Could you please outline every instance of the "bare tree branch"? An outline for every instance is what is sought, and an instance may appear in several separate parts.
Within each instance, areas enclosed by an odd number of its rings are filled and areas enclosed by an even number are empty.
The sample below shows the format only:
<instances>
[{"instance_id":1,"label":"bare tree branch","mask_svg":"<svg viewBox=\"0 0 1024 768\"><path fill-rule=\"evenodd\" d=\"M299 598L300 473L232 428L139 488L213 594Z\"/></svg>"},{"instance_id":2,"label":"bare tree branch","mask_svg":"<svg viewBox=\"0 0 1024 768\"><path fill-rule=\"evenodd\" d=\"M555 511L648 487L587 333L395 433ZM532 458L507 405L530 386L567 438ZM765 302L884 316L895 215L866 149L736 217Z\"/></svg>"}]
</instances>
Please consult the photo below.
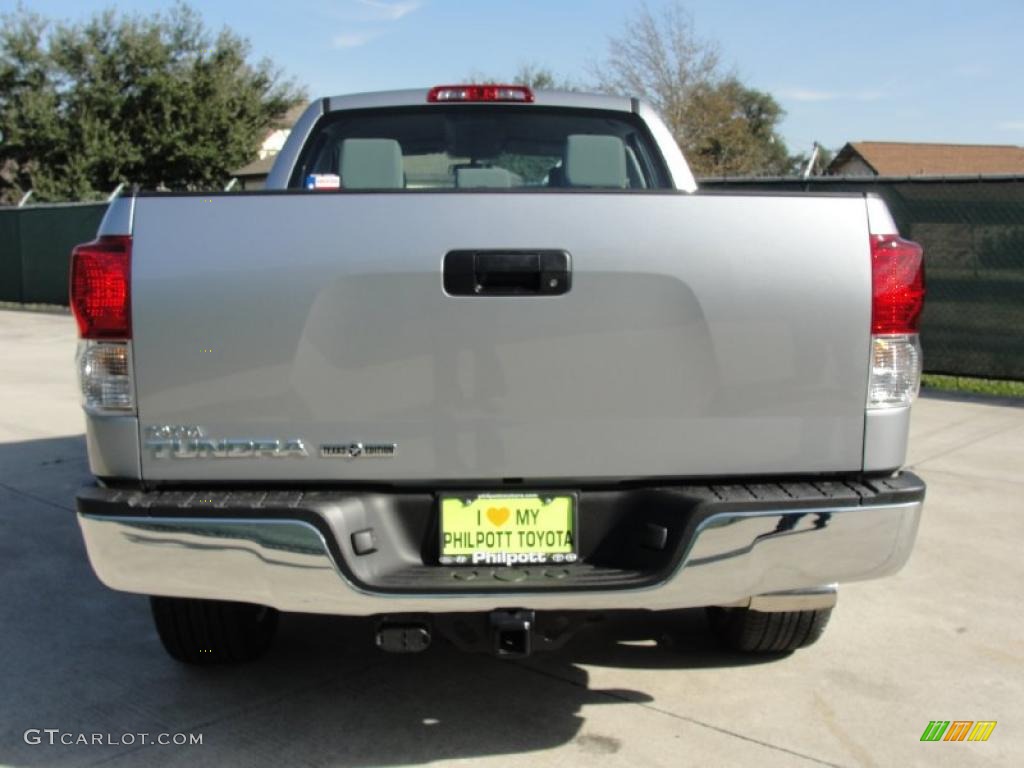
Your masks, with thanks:
<instances>
[{"instance_id":1,"label":"bare tree branch","mask_svg":"<svg viewBox=\"0 0 1024 768\"><path fill-rule=\"evenodd\" d=\"M627 21L620 34L609 40L607 61L594 70L600 90L642 98L658 110L696 173L706 175L751 174L763 173L783 174L793 170L794 163L775 128L784 113L772 95L744 86L734 74L724 69L718 45L697 35L692 16L677 2L655 13L643 2Z\"/></svg>"}]
</instances>

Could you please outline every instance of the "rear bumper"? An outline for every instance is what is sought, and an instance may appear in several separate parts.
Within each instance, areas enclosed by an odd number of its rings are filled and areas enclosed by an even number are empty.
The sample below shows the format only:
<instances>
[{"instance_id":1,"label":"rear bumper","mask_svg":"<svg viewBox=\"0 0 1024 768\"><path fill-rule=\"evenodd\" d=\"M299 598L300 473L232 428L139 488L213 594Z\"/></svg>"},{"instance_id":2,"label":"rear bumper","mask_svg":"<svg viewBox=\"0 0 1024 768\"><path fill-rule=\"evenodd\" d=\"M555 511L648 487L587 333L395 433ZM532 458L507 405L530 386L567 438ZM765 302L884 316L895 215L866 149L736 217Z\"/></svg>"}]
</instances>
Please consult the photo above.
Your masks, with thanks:
<instances>
[{"instance_id":1,"label":"rear bumper","mask_svg":"<svg viewBox=\"0 0 1024 768\"><path fill-rule=\"evenodd\" d=\"M437 537L432 494L301 492L141 492L88 487L77 494L78 515L92 567L101 581L113 589L143 594L231 600L268 605L286 611L357 615L417 612L483 611L511 607L544 610L670 609L711 605L814 606L828 603L822 585L881 577L897 571L907 561L915 538L925 490L920 478L905 472L892 478L854 482L785 482L710 486L680 485L579 493L582 564L556 568L522 568L512 581L505 567L469 569L475 574L431 563L431 544ZM357 555L352 534L372 528L375 551ZM664 546L651 547L651 527L665 528ZM588 520L594 535L587 542Z\"/></svg>"}]
</instances>

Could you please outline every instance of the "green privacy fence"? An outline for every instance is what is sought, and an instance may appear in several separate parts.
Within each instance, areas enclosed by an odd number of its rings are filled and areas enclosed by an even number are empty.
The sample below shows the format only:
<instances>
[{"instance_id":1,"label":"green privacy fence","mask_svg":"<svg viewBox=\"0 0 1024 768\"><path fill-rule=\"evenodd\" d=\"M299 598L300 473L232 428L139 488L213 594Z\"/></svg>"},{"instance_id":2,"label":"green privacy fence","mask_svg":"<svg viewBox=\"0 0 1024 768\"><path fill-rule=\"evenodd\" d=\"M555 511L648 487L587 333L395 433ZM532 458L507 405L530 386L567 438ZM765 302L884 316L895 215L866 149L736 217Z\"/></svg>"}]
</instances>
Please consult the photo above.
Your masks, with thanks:
<instances>
[{"instance_id":1,"label":"green privacy fence","mask_svg":"<svg viewBox=\"0 0 1024 768\"><path fill-rule=\"evenodd\" d=\"M702 187L713 189L796 191L846 191L878 193L886 200L902 234L924 245L928 296L920 327L926 372L994 378L1024 380L1024 177L991 177L947 178L816 177L805 181L790 179L719 179L702 181Z\"/></svg>"},{"instance_id":2,"label":"green privacy fence","mask_svg":"<svg viewBox=\"0 0 1024 768\"><path fill-rule=\"evenodd\" d=\"M107 207L105 203L80 203L27 206L22 208L0 207L0 300L27 303L67 304L69 256L74 245L93 239Z\"/></svg>"}]
</instances>

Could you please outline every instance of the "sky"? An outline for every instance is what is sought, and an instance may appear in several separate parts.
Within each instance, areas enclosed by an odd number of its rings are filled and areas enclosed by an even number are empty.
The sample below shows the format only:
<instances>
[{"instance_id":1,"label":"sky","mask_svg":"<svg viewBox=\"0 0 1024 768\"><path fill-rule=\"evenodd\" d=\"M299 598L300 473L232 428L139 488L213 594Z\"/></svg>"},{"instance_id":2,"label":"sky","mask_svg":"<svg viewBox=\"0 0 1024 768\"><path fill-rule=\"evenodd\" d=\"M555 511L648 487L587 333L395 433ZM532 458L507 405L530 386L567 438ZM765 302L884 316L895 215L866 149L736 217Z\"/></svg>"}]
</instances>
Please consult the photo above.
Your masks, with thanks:
<instances>
[{"instance_id":1,"label":"sky","mask_svg":"<svg viewBox=\"0 0 1024 768\"><path fill-rule=\"evenodd\" d=\"M873 140L1024 144L1024 0L684 0L700 37L718 43L725 64L750 86L772 93L787 112L780 129L792 152L808 152L814 140L834 149L848 141ZM523 64L536 64L581 84L593 81L593 67L606 55L609 36L618 35L636 4L628 0L279 0L222 0L193 4L213 30L228 25L251 42L254 54L271 58L314 97L362 91L466 82L471 74L511 77ZM145 13L168 8L170 0L32 0L22 5L50 18L79 19L103 8ZM0 0L0 11L14 10L16 1ZM656 13L665 1L649 0L648 6Z\"/></svg>"}]
</instances>

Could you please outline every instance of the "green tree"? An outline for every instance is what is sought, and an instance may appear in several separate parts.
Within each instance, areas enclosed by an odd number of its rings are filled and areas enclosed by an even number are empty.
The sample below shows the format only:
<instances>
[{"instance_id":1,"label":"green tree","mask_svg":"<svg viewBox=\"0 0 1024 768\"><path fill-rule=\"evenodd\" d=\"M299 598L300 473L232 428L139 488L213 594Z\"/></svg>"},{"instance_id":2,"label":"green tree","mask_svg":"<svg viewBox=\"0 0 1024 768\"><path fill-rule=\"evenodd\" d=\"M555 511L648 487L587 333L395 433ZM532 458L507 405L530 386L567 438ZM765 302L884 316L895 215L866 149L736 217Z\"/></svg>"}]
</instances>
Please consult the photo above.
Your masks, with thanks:
<instances>
[{"instance_id":1,"label":"green tree","mask_svg":"<svg viewBox=\"0 0 1024 768\"><path fill-rule=\"evenodd\" d=\"M786 175L797 172L799 158L790 156L784 141L774 128L785 112L770 94L745 86L733 76L715 83L704 83L694 89L684 108L684 130L676 137L696 174L710 176L749 175Z\"/></svg>"},{"instance_id":2,"label":"green tree","mask_svg":"<svg viewBox=\"0 0 1024 768\"><path fill-rule=\"evenodd\" d=\"M595 71L601 90L637 96L649 102L660 112L684 153L696 175L741 175L785 174L794 171L794 160L776 129L785 112L770 94L747 87L735 75L724 71L718 46L697 36L691 16L677 3L655 14L643 3L625 24L621 35L609 39L608 60Z\"/></svg>"},{"instance_id":3,"label":"green tree","mask_svg":"<svg viewBox=\"0 0 1024 768\"><path fill-rule=\"evenodd\" d=\"M205 189L221 187L232 169L253 159L267 128L304 95L267 60L249 63L249 43L226 29L214 36L205 28L199 15L187 5L177 5L168 13L142 17L103 12L79 24L56 24L23 9L3 16L0 34L0 129L4 137L0 149L0 199L11 201L30 188L39 200L97 199L123 181L149 188Z\"/></svg>"}]
</instances>

